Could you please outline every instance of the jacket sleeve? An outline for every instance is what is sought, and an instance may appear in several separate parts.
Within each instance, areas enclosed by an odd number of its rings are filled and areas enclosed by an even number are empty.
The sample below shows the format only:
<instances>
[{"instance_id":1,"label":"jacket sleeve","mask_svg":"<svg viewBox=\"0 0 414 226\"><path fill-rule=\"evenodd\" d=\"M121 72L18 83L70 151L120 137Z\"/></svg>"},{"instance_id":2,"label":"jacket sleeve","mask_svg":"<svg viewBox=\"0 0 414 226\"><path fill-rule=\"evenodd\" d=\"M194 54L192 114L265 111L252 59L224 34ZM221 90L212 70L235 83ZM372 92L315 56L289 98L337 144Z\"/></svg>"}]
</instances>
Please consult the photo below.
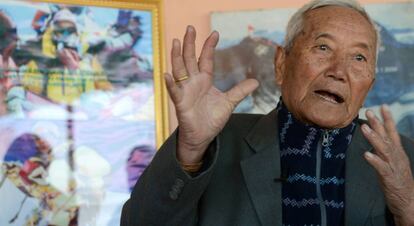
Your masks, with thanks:
<instances>
[{"instance_id":1,"label":"jacket sleeve","mask_svg":"<svg viewBox=\"0 0 414 226\"><path fill-rule=\"evenodd\" d=\"M210 145L204 157L203 165L200 171L197 175L190 175L183 170L179 164L176 157L176 144L177 130L167 140L158 151L151 163L144 172L135 186L130 198L123 206L121 221L121 226L158 225L196 225L198 220L197 211L199 201L210 181L218 154L218 144L217 137Z\"/></svg>"}]
</instances>

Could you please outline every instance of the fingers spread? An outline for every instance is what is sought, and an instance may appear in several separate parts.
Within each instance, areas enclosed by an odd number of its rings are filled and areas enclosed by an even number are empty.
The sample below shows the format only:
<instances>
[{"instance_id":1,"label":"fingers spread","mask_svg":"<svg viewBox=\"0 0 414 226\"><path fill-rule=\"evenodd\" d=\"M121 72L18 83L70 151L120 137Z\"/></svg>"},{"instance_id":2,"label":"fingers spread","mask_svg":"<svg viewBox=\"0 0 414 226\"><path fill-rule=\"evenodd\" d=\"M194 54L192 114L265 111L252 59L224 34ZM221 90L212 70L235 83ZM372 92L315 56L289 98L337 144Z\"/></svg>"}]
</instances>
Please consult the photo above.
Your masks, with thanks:
<instances>
[{"instance_id":1,"label":"fingers spread","mask_svg":"<svg viewBox=\"0 0 414 226\"><path fill-rule=\"evenodd\" d=\"M177 80L183 76L188 75L181 53L181 44L179 40L174 38L171 53L172 72L173 72L174 79Z\"/></svg>"},{"instance_id":2,"label":"fingers spread","mask_svg":"<svg viewBox=\"0 0 414 226\"><path fill-rule=\"evenodd\" d=\"M389 173L389 167L388 167L386 162L384 161L378 156L368 151L364 153L364 156L365 158L372 167L376 170L379 175L384 176L388 175Z\"/></svg>"},{"instance_id":3,"label":"fingers spread","mask_svg":"<svg viewBox=\"0 0 414 226\"><path fill-rule=\"evenodd\" d=\"M205 72L212 75L213 73L214 56L215 48L216 47L219 40L219 33L215 31L214 32L210 34L210 35L205 42L202 49L199 60L199 67L200 71Z\"/></svg>"},{"instance_id":4,"label":"fingers spread","mask_svg":"<svg viewBox=\"0 0 414 226\"><path fill-rule=\"evenodd\" d=\"M388 106L387 105L383 105L381 108L381 113L384 120L384 123L385 129L390 138L395 145L397 145L401 146L401 144L400 137L396 128L396 126L391 113Z\"/></svg>"},{"instance_id":5,"label":"fingers spread","mask_svg":"<svg viewBox=\"0 0 414 226\"><path fill-rule=\"evenodd\" d=\"M366 112L366 116L368 120L370 127L383 138L387 137L387 134L385 129L382 123L375 115L372 111L373 110L367 110Z\"/></svg>"},{"instance_id":6,"label":"fingers spread","mask_svg":"<svg viewBox=\"0 0 414 226\"><path fill-rule=\"evenodd\" d=\"M178 103L181 99L182 93L183 92L176 84L174 80L174 79L171 74L167 73L165 73L164 76L166 82L166 86L169 94L171 98L174 103Z\"/></svg>"},{"instance_id":7,"label":"fingers spread","mask_svg":"<svg viewBox=\"0 0 414 226\"><path fill-rule=\"evenodd\" d=\"M257 80L253 79L246 79L235 86L229 90L226 94L229 101L234 107L242 100L257 88L259 84Z\"/></svg>"},{"instance_id":8,"label":"fingers spread","mask_svg":"<svg viewBox=\"0 0 414 226\"><path fill-rule=\"evenodd\" d=\"M188 26L184 37L183 46L183 50L184 62L187 69L189 73L193 75L198 73L199 72L197 60L196 55L195 41L196 39L196 31L193 26Z\"/></svg>"},{"instance_id":9,"label":"fingers spread","mask_svg":"<svg viewBox=\"0 0 414 226\"><path fill-rule=\"evenodd\" d=\"M377 154L385 161L389 162L391 157L390 148L390 144L386 143L383 138L366 124L363 124L361 127L364 135L368 140L374 148Z\"/></svg>"}]
</instances>

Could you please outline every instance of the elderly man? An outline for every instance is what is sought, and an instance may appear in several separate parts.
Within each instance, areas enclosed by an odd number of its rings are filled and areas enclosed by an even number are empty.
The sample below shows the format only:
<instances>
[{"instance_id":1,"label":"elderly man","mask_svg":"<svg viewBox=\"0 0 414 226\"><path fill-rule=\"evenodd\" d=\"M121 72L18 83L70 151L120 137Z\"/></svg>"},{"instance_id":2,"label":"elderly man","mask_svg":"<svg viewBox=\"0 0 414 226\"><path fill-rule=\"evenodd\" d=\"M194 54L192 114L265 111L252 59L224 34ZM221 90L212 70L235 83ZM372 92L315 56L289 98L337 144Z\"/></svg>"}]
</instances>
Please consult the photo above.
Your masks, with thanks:
<instances>
[{"instance_id":1,"label":"elderly man","mask_svg":"<svg viewBox=\"0 0 414 226\"><path fill-rule=\"evenodd\" d=\"M347 0L316 0L302 7L291 19L288 25L285 46L278 49L275 60L276 82L281 86L282 96L277 108L267 115L231 115L235 106L258 86L257 80L246 80L224 94L212 86L212 78L214 49L218 41L218 32L213 32L205 42L199 60L195 56L194 49L195 29L189 26L185 35L182 52L179 40L173 40L172 58L173 74L166 76L167 87L174 103L179 124L178 130L167 140L141 178L123 209L122 225L336 225L414 225L414 182L410 160L414 159L412 142L398 134L387 106L381 108L383 123L371 111L367 111L368 122L358 119L358 113L375 78L376 53L379 40L374 24L364 10L356 2Z\"/></svg>"}]
</instances>

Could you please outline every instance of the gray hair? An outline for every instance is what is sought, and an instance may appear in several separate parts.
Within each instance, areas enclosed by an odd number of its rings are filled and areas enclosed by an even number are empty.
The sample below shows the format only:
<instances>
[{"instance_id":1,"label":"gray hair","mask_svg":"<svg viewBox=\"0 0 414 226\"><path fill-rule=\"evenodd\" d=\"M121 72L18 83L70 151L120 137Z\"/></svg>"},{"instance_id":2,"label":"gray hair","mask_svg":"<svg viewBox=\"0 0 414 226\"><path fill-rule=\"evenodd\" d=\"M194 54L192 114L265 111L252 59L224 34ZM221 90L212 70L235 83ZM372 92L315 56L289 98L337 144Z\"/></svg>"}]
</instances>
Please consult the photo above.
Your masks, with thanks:
<instances>
[{"instance_id":1,"label":"gray hair","mask_svg":"<svg viewBox=\"0 0 414 226\"><path fill-rule=\"evenodd\" d=\"M302 7L291 17L288 23L286 31L285 42L285 48L288 52L293 46L294 41L297 36L303 31L304 27L304 17L307 12L311 10L327 6L335 6L346 7L355 10L361 14L372 26L376 33L376 57L378 54L380 43L380 34L378 29L374 22L370 17L363 7L355 0L313 0Z\"/></svg>"}]
</instances>

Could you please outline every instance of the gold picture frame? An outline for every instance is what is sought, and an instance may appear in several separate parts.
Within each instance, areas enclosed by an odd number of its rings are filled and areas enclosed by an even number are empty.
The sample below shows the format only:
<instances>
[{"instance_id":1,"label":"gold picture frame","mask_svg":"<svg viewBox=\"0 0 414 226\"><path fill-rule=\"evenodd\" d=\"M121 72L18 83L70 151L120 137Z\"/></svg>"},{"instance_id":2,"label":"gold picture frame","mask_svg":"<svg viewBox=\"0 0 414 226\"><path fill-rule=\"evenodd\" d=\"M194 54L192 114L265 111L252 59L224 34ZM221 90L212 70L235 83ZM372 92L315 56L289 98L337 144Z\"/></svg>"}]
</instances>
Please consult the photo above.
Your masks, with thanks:
<instances>
[{"instance_id":1,"label":"gold picture frame","mask_svg":"<svg viewBox=\"0 0 414 226\"><path fill-rule=\"evenodd\" d=\"M168 97L168 96L162 74L166 70L165 53L163 21L163 0L142 0L138 1L132 0L29 0L33 2L40 2L61 4L65 4L85 6L91 6L138 10L143 10L151 12L153 33L152 37L154 53L153 57L154 59L153 71L155 94L156 131L156 136L157 150L170 134L169 129Z\"/></svg>"},{"instance_id":2,"label":"gold picture frame","mask_svg":"<svg viewBox=\"0 0 414 226\"><path fill-rule=\"evenodd\" d=\"M168 98L162 74L166 70L163 25L163 0L1 0L0 5L0 192L1 205L0 225L119 225L122 205L129 197L133 186L160 146L169 135Z\"/></svg>"}]
</instances>

